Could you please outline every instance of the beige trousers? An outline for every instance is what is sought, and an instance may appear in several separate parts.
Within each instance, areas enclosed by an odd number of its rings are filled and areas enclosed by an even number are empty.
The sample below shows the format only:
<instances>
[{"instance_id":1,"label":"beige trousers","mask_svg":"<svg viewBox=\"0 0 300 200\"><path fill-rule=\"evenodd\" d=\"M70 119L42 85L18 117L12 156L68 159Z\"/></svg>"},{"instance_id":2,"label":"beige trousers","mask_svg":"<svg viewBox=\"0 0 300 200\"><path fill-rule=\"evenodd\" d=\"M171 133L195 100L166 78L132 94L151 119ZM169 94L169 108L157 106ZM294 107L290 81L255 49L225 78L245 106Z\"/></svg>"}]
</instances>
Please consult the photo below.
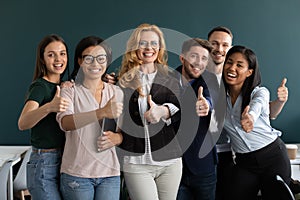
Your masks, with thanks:
<instances>
[{"instance_id":1,"label":"beige trousers","mask_svg":"<svg viewBox=\"0 0 300 200\"><path fill-rule=\"evenodd\" d=\"M126 186L128 190L131 200L176 200L176 198L181 178L182 172L182 160L180 159L175 163L168 166L160 166L146 165L128 164L124 165L124 175Z\"/></svg>"}]
</instances>

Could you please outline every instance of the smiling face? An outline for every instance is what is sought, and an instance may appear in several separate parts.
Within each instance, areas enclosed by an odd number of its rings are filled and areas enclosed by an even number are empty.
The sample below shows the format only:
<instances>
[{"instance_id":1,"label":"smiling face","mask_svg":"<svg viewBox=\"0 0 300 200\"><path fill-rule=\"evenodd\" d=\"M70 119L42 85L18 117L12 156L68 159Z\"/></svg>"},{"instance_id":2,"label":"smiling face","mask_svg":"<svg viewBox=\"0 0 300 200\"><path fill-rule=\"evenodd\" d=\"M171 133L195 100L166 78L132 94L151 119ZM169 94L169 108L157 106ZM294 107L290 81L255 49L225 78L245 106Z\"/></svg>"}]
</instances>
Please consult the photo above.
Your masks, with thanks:
<instances>
[{"instance_id":1,"label":"smiling face","mask_svg":"<svg viewBox=\"0 0 300 200\"><path fill-rule=\"evenodd\" d=\"M200 76L204 71L205 70L208 63L209 53L209 51L201 46L192 46L189 51L184 54L185 55L180 55L180 60L183 66L182 71L182 75L188 80L199 78Z\"/></svg>"},{"instance_id":2,"label":"smiling face","mask_svg":"<svg viewBox=\"0 0 300 200\"><path fill-rule=\"evenodd\" d=\"M242 53L236 52L238 53L233 53L227 60L224 65L223 73L224 79L229 86L229 87L241 90L242 87L246 78L252 75L253 69L249 69L249 64L247 60Z\"/></svg>"},{"instance_id":3,"label":"smiling face","mask_svg":"<svg viewBox=\"0 0 300 200\"><path fill-rule=\"evenodd\" d=\"M212 44L213 48L213 49L211 53L211 57L214 62L216 65L221 64L225 61L226 54L231 47L232 45L232 40L231 36L227 33L222 31L216 31L212 33L209 38L209 42Z\"/></svg>"},{"instance_id":4,"label":"smiling face","mask_svg":"<svg viewBox=\"0 0 300 200\"><path fill-rule=\"evenodd\" d=\"M159 38L158 34L153 31L142 31L141 34L139 43L139 47L137 51L137 55L140 60L143 61L143 64L154 63L158 56L159 48Z\"/></svg>"},{"instance_id":5,"label":"smiling face","mask_svg":"<svg viewBox=\"0 0 300 200\"><path fill-rule=\"evenodd\" d=\"M103 47L102 47L98 45L96 46L91 46L85 49L82 53L82 58L79 58L78 62L82 69L84 74L85 80L88 79L101 79L102 75L105 73L107 66L106 56L107 56L105 51Z\"/></svg>"},{"instance_id":6,"label":"smiling face","mask_svg":"<svg viewBox=\"0 0 300 200\"><path fill-rule=\"evenodd\" d=\"M67 52L66 47L62 42L58 41L54 41L54 42L49 43L46 47L44 51L44 62L47 69L47 76L58 75L62 74L66 68L67 64L67 60L68 60L67 56Z\"/></svg>"}]
</instances>

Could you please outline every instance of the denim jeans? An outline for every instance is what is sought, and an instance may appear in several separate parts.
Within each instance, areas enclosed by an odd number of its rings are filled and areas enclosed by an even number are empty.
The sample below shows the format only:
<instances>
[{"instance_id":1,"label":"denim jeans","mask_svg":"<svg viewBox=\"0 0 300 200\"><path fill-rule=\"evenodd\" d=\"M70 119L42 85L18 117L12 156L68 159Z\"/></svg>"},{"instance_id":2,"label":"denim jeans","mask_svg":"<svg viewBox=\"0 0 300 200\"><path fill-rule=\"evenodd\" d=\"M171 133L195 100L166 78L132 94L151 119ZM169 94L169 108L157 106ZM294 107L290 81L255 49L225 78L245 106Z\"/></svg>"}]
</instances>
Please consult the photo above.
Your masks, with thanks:
<instances>
[{"instance_id":1,"label":"denim jeans","mask_svg":"<svg viewBox=\"0 0 300 200\"><path fill-rule=\"evenodd\" d=\"M61 190L64 200L119 200L120 192L120 176L116 176L101 178L85 178L77 177L62 173L61 176Z\"/></svg>"},{"instance_id":2,"label":"denim jeans","mask_svg":"<svg viewBox=\"0 0 300 200\"><path fill-rule=\"evenodd\" d=\"M59 184L60 176L60 168L62 155L62 151L59 150L51 152L35 152L36 148L33 148L33 152L31 154L29 162L27 164L27 186L33 200L62 200L61 196L59 188L60 188Z\"/></svg>"},{"instance_id":3,"label":"denim jeans","mask_svg":"<svg viewBox=\"0 0 300 200\"><path fill-rule=\"evenodd\" d=\"M206 174L200 175L193 175L189 173L183 173L179 189L177 196L177 200L215 200L216 180L217 182L216 175L216 169L214 172Z\"/></svg>"}]
</instances>

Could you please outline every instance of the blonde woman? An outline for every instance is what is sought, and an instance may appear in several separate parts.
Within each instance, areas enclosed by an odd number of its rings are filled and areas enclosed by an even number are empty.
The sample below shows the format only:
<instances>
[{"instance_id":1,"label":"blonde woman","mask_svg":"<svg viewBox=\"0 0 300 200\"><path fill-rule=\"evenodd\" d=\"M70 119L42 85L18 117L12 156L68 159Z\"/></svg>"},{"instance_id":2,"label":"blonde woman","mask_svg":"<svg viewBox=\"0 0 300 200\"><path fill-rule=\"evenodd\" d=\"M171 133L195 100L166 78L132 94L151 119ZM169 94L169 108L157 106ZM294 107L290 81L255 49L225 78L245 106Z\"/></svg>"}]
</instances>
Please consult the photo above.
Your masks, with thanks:
<instances>
[{"instance_id":1,"label":"blonde woman","mask_svg":"<svg viewBox=\"0 0 300 200\"><path fill-rule=\"evenodd\" d=\"M176 139L176 128L180 119L180 108L177 96L179 93L178 85L167 65L167 53L163 33L156 25L142 24L134 30L127 43L126 53L124 54L119 76L119 83L124 93L124 113L122 126L120 127L123 138L121 149L124 174L125 180L130 196L132 200L175 200L181 177L182 171L181 151Z\"/></svg>"}]
</instances>

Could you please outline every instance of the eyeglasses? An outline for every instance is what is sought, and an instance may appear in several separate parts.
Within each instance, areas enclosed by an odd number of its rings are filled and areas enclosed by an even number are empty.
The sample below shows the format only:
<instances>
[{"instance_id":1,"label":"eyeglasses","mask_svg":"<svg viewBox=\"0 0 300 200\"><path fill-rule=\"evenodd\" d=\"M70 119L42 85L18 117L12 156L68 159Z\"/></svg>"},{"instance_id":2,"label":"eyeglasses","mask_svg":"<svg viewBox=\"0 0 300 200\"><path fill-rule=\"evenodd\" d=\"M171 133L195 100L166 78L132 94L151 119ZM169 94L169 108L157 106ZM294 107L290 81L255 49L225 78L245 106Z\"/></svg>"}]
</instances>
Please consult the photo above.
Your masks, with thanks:
<instances>
[{"instance_id":1,"label":"eyeglasses","mask_svg":"<svg viewBox=\"0 0 300 200\"><path fill-rule=\"evenodd\" d=\"M102 64L106 62L107 60L107 55L103 54L101 54L95 57L91 55L84 55L82 56L83 60L86 64L92 64L94 61L95 58L96 60L99 64Z\"/></svg>"},{"instance_id":2,"label":"eyeglasses","mask_svg":"<svg viewBox=\"0 0 300 200\"><path fill-rule=\"evenodd\" d=\"M149 46L149 42L142 40L139 42L139 47L142 48L147 48ZM154 49L160 48L159 47L159 42L157 41L150 41L150 46Z\"/></svg>"}]
</instances>

